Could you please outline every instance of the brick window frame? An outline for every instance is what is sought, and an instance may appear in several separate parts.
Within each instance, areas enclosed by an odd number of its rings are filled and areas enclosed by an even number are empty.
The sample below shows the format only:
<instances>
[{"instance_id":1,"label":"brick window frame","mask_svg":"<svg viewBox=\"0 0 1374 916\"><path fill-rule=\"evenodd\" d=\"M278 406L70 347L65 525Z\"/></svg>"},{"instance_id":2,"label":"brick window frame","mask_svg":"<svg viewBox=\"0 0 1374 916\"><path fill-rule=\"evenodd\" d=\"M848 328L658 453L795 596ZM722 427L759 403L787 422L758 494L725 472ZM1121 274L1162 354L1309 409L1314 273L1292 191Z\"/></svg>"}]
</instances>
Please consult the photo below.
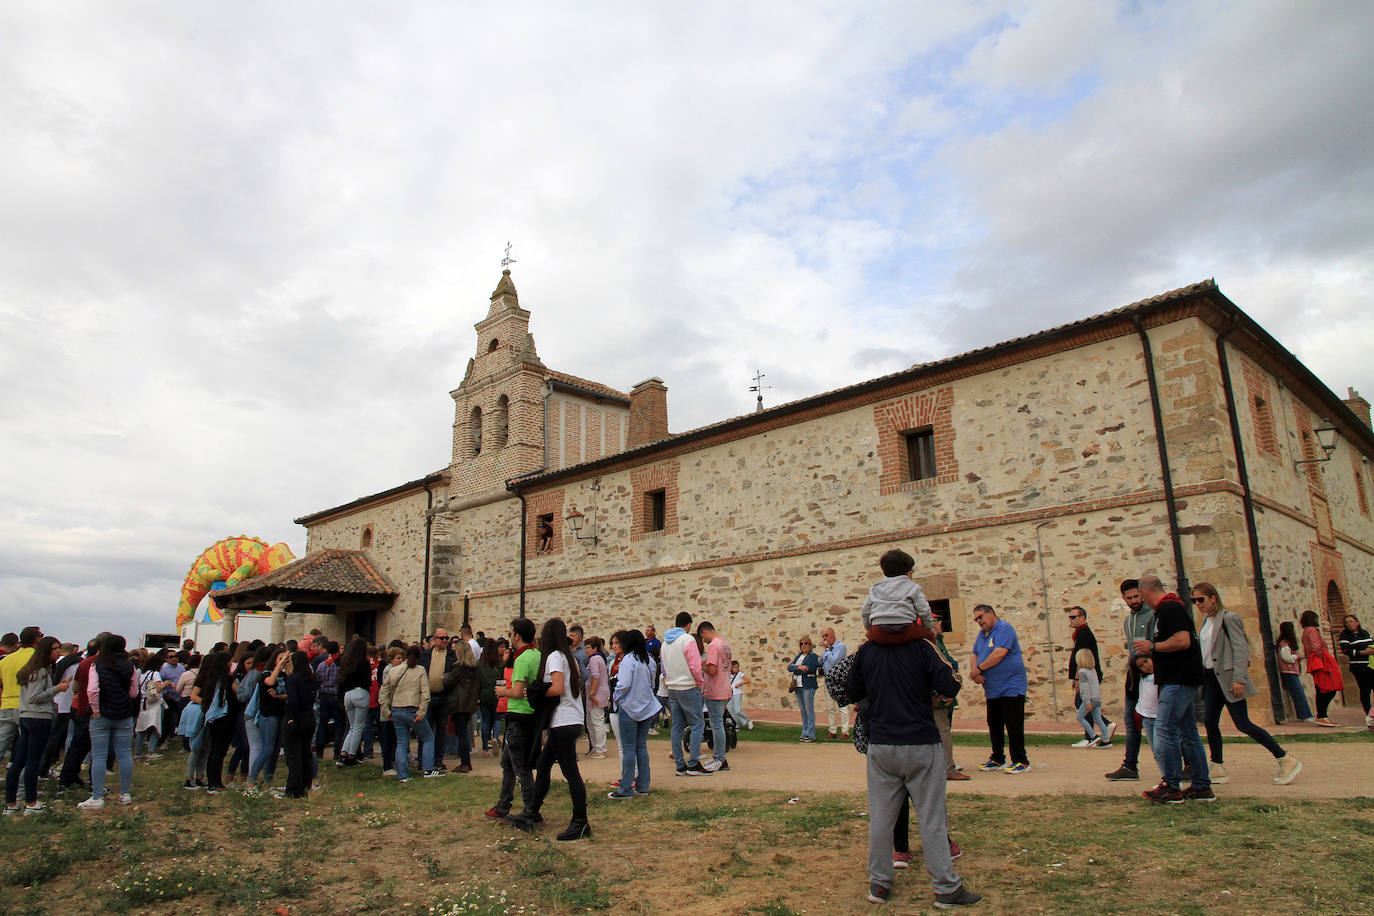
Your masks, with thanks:
<instances>
[{"instance_id":1,"label":"brick window frame","mask_svg":"<svg viewBox=\"0 0 1374 916\"><path fill-rule=\"evenodd\" d=\"M373 524L368 524L363 527L360 533L360 549L369 549L373 546L375 533Z\"/></svg>"},{"instance_id":2,"label":"brick window frame","mask_svg":"<svg viewBox=\"0 0 1374 916\"><path fill-rule=\"evenodd\" d=\"M563 553L564 548L563 540L565 521L564 515L565 491L560 489L529 495L526 500L526 537L525 550L527 558L548 557ZM550 514L553 531L551 550L540 553L538 527L539 517Z\"/></svg>"},{"instance_id":3,"label":"brick window frame","mask_svg":"<svg viewBox=\"0 0 1374 916\"><path fill-rule=\"evenodd\" d=\"M1302 466L1309 485L1313 490L1325 496L1324 480L1321 469L1322 463L1315 461L1320 457L1321 449L1315 434L1311 417L1306 407L1295 399L1293 411L1297 428L1300 448L1303 460L1309 462Z\"/></svg>"},{"instance_id":4,"label":"brick window frame","mask_svg":"<svg viewBox=\"0 0 1374 916\"><path fill-rule=\"evenodd\" d=\"M953 388L945 387L909 395L874 405L874 419L878 435L878 454L881 464L880 493L886 495L958 481L959 472L954 450L955 430L952 422ZM936 476L912 481L905 435L927 429L933 434L936 460Z\"/></svg>"},{"instance_id":5,"label":"brick window frame","mask_svg":"<svg viewBox=\"0 0 1374 916\"><path fill-rule=\"evenodd\" d=\"M678 506L679 502L679 482L680 463L674 460L631 471L632 526L631 540L636 541L678 533L679 528ZM651 494L663 492L663 529L654 529L654 508Z\"/></svg>"},{"instance_id":6,"label":"brick window frame","mask_svg":"<svg viewBox=\"0 0 1374 916\"><path fill-rule=\"evenodd\" d=\"M1242 361L1242 370L1252 422L1255 446L1258 453L1282 461L1276 429L1273 410L1273 395L1269 380L1263 371L1251 361L1247 359Z\"/></svg>"}]
</instances>

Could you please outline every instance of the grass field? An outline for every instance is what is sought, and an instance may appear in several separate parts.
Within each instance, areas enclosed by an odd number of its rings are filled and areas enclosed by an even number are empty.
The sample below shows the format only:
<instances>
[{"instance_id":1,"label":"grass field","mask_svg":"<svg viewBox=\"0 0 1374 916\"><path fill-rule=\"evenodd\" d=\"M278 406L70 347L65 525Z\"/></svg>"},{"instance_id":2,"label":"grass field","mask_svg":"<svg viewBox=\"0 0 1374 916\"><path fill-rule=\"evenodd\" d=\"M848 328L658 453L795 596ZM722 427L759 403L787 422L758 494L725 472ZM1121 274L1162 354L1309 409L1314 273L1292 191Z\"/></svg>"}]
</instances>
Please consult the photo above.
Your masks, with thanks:
<instances>
[{"instance_id":1,"label":"grass field","mask_svg":"<svg viewBox=\"0 0 1374 916\"><path fill-rule=\"evenodd\" d=\"M609 802L605 786L588 785L593 839L565 844L551 840L570 815L566 788L557 782L545 806L546 836L527 836L482 817L497 794L494 780L468 775L398 784L372 767L326 771L327 789L304 802L180 790L180 754L137 770L135 807L76 812L77 797L59 799L45 816L5 818L0 827L5 856L0 865L0 908L7 912L477 913L693 913L788 914L862 911L867 828L863 800L859 794L812 794L792 804L786 792L728 789L680 779L635 802ZM1281 801L1228 798L1212 805L1151 806L1134 799L1045 796L1016 799L961 794L951 802L952 831L967 852L955 865L970 887L988 898L977 913L1341 913L1374 912L1374 799ZM933 898L920 866L901 872L887 912L924 912ZM748 740L766 739L769 727L759 727Z\"/></svg>"}]
</instances>

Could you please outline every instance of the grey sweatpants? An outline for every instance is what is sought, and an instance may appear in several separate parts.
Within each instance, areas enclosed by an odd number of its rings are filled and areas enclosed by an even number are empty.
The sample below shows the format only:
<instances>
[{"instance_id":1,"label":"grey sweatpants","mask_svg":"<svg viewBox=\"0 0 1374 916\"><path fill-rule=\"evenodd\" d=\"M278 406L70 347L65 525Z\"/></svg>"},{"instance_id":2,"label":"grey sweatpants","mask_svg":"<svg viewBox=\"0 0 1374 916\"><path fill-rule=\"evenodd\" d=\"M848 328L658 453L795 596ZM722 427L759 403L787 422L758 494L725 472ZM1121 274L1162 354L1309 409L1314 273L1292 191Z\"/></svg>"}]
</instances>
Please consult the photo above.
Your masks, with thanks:
<instances>
[{"instance_id":1,"label":"grey sweatpants","mask_svg":"<svg viewBox=\"0 0 1374 916\"><path fill-rule=\"evenodd\" d=\"M944 751L940 744L918 745L869 745L867 757L867 776L869 823L869 846L868 871L870 883L890 889L894 884L893 849L893 831L898 812L909 794L916 811L924 862L937 894L952 893L960 889L961 881L953 867L948 844L945 764Z\"/></svg>"}]
</instances>

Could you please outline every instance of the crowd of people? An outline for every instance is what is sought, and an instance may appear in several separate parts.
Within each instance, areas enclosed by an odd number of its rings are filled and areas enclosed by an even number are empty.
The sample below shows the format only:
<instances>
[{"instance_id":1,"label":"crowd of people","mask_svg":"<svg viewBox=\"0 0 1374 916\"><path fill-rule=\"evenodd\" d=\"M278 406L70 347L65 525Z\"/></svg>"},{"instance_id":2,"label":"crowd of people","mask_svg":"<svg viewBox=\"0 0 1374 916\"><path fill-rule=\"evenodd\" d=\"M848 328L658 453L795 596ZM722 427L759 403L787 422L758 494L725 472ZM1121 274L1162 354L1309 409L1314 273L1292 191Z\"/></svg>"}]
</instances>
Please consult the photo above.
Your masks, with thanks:
<instances>
[{"instance_id":1,"label":"crowd of people","mask_svg":"<svg viewBox=\"0 0 1374 916\"><path fill-rule=\"evenodd\" d=\"M592 836L579 757L604 758L608 729L617 743L621 772L607 797L627 801L651 794L652 770L647 741L667 716L675 776L700 777L730 771L729 752L738 729L754 727L742 708L747 679L729 644L713 624L682 612L660 640L654 627L618 630L606 641L560 619L512 619L506 637L438 629L417 642L373 646L357 635L342 645L315 631L299 640L217 644L202 655L189 640L180 650L130 648L119 634L101 633L81 649L29 627L0 639L0 758L9 753L4 814L41 812L40 779L55 780L59 791L90 789L81 810L133 804L134 759L158 760L169 747L184 753L186 791L263 793L286 770L276 798L301 798L321 787L320 769L330 748L335 767L355 767L379 757L383 775L404 782L472 771L472 755L499 756L502 784L487 817L524 831L538 830L556 763L571 795L572 818L556 839L566 842ZM860 608L865 639L852 655L831 626L821 630L819 649L804 635L785 671L802 721L801 743L816 742L815 694L821 689L829 738L851 741L867 758L870 902L887 901L895 870L910 865L909 806L916 808L923 857L940 909L977 903L951 864L963 852L949 833L945 783L970 778L955 762L950 730L963 678L906 553L895 549L880 557L881 576ZM1213 786L1227 781L1219 723L1223 708L1237 729L1273 754L1278 785L1291 783L1304 766L1249 717L1246 700L1258 692L1248 673L1252 652L1243 621L1207 581L1189 591L1201 624L1155 574L1122 581L1123 641L1129 661L1119 722L1106 713L1100 651L1083 606L1067 609L1073 636L1067 671L1084 736L1074 748L1111 747L1119 724L1125 727L1125 759L1109 780L1138 780L1141 737L1149 743L1162 779L1144 798L1168 804L1215 801ZM1024 735L1027 674L1016 632L989 604L978 604L967 676L983 690L991 753L978 770L1018 775L1031 771ZM1283 685L1300 720L1322 727L1341 675L1313 612L1301 617L1302 636L1286 621L1275 645ZM1369 725L1373 642L1353 615L1346 617L1338 643L1357 682ZM1313 716L1297 673L1304 662L1315 678L1317 710ZM1203 700L1205 747L1193 711L1197 698ZM118 794L106 790L108 776L118 773Z\"/></svg>"}]
</instances>

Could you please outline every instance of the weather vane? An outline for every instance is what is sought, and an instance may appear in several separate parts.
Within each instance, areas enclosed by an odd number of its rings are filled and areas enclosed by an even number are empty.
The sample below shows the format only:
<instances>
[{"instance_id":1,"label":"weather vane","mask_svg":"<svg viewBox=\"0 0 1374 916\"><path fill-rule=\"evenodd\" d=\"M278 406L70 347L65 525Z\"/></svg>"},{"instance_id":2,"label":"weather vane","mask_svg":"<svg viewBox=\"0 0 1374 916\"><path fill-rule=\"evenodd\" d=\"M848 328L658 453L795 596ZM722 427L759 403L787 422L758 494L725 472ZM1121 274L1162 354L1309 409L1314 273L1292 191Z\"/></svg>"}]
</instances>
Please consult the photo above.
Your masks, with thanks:
<instances>
[{"instance_id":1,"label":"weather vane","mask_svg":"<svg viewBox=\"0 0 1374 916\"><path fill-rule=\"evenodd\" d=\"M510 257L512 246L510 240L505 247L505 256L501 262L503 269L508 269L511 264L516 263L516 260Z\"/></svg>"},{"instance_id":2,"label":"weather vane","mask_svg":"<svg viewBox=\"0 0 1374 916\"><path fill-rule=\"evenodd\" d=\"M763 406L762 390L771 389L772 386L763 385L762 380L767 376L757 369L754 379L755 384L748 390L757 393L757 397L756 412L763 411Z\"/></svg>"}]
</instances>

